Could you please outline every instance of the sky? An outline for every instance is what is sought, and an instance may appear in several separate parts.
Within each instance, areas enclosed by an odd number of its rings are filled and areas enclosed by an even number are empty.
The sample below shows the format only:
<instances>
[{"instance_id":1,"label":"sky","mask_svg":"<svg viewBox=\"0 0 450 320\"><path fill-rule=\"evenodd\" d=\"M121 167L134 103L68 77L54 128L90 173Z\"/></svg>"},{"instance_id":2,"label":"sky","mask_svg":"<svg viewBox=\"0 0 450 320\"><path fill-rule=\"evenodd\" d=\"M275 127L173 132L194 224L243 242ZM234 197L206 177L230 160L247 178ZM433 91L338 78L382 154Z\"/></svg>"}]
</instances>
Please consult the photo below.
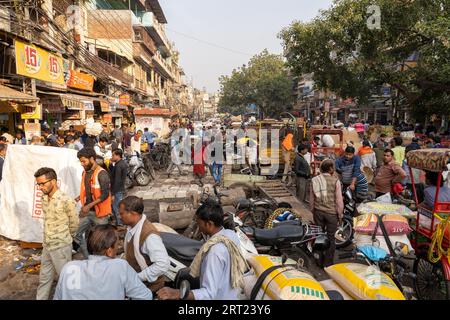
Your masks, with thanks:
<instances>
[{"instance_id":1,"label":"sky","mask_svg":"<svg viewBox=\"0 0 450 320\"><path fill-rule=\"evenodd\" d=\"M331 6L332 0L188 0L160 0L160 4L167 18L166 33L170 41L174 42L176 47L180 52L180 63L186 74L186 79L189 84L192 78L194 87L201 89L205 87L208 92L213 93L220 89L219 80L220 75L230 75L233 69L246 64L253 55L261 52L266 48L272 53L282 54L281 40L277 38L277 34L294 20L309 21L317 15L320 9L326 9Z\"/></svg>"}]
</instances>

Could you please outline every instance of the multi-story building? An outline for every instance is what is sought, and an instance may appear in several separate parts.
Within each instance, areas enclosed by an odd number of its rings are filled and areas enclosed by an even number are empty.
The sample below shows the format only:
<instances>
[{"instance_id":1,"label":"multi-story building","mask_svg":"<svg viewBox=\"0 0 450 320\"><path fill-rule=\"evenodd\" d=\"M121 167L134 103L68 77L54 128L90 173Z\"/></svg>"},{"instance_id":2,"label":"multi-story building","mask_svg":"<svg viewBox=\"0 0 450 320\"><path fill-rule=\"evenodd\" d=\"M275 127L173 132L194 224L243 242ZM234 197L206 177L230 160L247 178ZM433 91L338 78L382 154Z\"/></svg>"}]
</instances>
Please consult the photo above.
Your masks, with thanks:
<instances>
[{"instance_id":1,"label":"multi-story building","mask_svg":"<svg viewBox=\"0 0 450 320\"><path fill-rule=\"evenodd\" d=\"M129 0L125 1L111 0L40 0L33 2L26 2L19 5L17 1L1 1L0 6L0 24L1 36L0 65L2 69L2 83L39 100L23 104L18 108L12 107L0 117L1 124L7 123L11 130L30 120L52 123L57 127L63 124L83 125L89 116L104 122L120 123L132 120L133 108L163 107L181 112L189 107L188 91L182 80L184 73L178 62L179 54L167 37L165 31L166 18L158 0ZM17 105L18 100L11 97L10 105Z\"/></svg>"}]
</instances>

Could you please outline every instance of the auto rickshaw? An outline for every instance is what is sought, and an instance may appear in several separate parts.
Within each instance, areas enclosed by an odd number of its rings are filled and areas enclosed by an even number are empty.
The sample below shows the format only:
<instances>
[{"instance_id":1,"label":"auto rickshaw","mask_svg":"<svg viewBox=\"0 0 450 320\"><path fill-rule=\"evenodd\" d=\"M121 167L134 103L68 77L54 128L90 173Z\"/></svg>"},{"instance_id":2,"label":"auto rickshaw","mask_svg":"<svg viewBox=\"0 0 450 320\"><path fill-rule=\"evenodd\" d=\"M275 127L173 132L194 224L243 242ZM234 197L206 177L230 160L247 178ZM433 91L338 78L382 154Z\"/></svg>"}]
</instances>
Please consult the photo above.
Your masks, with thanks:
<instances>
[{"instance_id":1,"label":"auto rickshaw","mask_svg":"<svg viewBox=\"0 0 450 320\"><path fill-rule=\"evenodd\" d=\"M439 195L441 188L442 176L442 172L447 170L447 165L450 159L450 149L421 149L408 152L407 157L407 163L410 169L410 173L414 196L417 206L417 215L414 236L411 242L416 254L416 259L414 265L414 273L416 274L415 287L419 299L432 300L450 300L450 253L449 249L450 231L450 202L439 202ZM439 173L436 187L434 206L431 210L423 204L419 204L412 169L414 168Z\"/></svg>"}]
</instances>

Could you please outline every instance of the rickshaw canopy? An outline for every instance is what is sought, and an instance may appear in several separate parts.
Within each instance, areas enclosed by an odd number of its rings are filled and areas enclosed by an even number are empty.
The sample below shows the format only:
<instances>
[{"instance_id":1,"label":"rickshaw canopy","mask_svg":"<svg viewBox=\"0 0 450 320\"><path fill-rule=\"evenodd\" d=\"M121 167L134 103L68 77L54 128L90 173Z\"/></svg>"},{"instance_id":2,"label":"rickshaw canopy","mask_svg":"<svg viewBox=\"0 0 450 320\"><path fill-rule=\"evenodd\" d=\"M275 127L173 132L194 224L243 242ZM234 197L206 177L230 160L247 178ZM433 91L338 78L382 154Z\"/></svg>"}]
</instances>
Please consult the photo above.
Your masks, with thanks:
<instances>
[{"instance_id":1,"label":"rickshaw canopy","mask_svg":"<svg viewBox=\"0 0 450 320\"><path fill-rule=\"evenodd\" d=\"M424 149L409 151L406 156L408 167L414 168L428 171L437 172L447 171L447 164L450 159L450 148L437 148L435 149Z\"/></svg>"}]
</instances>

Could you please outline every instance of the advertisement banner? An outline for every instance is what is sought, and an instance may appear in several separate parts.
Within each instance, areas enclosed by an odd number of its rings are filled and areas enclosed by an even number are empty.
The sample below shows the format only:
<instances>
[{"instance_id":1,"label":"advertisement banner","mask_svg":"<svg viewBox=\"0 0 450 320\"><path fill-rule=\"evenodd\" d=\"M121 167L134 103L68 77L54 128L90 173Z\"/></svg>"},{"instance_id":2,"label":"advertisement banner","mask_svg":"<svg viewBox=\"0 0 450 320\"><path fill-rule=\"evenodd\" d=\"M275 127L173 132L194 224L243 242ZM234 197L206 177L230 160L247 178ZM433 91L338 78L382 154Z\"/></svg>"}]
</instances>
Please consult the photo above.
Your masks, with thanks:
<instances>
[{"instance_id":1,"label":"advertisement banner","mask_svg":"<svg viewBox=\"0 0 450 320\"><path fill-rule=\"evenodd\" d=\"M131 101L130 96L129 94L123 94L119 96L119 105L126 106L130 105Z\"/></svg>"},{"instance_id":2,"label":"advertisement banner","mask_svg":"<svg viewBox=\"0 0 450 320\"><path fill-rule=\"evenodd\" d=\"M67 86L73 88L79 89L92 92L91 91L93 90L94 80L93 76L73 70L69 70L69 79L67 82Z\"/></svg>"},{"instance_id":3,"label":"advertisement banner","mask_svg":"<svg viewBox=\"0 0 450 320\"><path fill-rule=\"evenodd\" d=\"M65 108L60 98L58 97L54 97L56 98L41 98L42 106L43 106L43 110L48 113L63 113L65 112Z\"/></svg>"},{"instance_id":4,"label":"advertisement banner","mask_svg":"<svg viewBox=\"0 0 450 320\"><path fill-rule=\"evenodd\" d=\"M15 50L16 70L18 74L40 80L64 85L63 58L32 44L28 44L19 40L15 40Z\"/></svg>"},{"instance_id":5,"label":"advertisement banner","mask_svg":"<svg viewBox=\"0 0 450 320\"><path fill-rule=\"evenodd\" d=\"M25 136L27 140L32 140L30 139L34 136L41 136L41 127L40 123L24 123L24 126Z\"/></svg>"},{"instance_id":6,"label":"advertisement banner","mask_svg":"<svg viewBox=\"0 0 450 320\"><path fill-rule=\"evenodd\" d=\"M93 102L94 101L86 100L82 102L84 103L84 110L87 111L93 111L95 110Z\"/></svg>"}]
</instances>

